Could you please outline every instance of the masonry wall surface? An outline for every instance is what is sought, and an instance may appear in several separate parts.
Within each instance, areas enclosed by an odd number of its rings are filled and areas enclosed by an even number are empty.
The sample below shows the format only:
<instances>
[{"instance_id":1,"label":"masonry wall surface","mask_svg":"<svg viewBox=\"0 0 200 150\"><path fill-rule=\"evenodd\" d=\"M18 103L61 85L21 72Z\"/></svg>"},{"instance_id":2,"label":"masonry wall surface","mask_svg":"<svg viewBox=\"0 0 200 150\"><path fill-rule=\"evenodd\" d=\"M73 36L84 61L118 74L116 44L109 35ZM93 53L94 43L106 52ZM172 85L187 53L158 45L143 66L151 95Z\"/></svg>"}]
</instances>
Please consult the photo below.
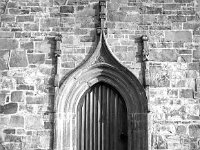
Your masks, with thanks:
<instances>
[{"instance_id":1,"label":"masonry wall surface","mask_svg":"<svg viewBox=\"0 0 200 150\"><path fill-rule=\"evenodd\" d=\"M61 60L61 75L62 77L81 63L92 53L95 48L97 43L96 32L96 27L98 24L98 0L0 0L0 150L51 150L53 142L53 115L54 93L55 59L53 52L55 49L55 42L54 38L58 33L63 35L63 40L61 46L62 51ZM107 3L107 23L108 33L106 38L111 50L121 63L125 66L143 83L143 79L141 59L142 44L141 35L147 35L149 39L148 43L148 47L150 51L149 59L146 63L146 88L149 106L149 149L190 150L195 150L200 149L200 72L200 0L109 0Z\"/></svg>"}]
</instances>

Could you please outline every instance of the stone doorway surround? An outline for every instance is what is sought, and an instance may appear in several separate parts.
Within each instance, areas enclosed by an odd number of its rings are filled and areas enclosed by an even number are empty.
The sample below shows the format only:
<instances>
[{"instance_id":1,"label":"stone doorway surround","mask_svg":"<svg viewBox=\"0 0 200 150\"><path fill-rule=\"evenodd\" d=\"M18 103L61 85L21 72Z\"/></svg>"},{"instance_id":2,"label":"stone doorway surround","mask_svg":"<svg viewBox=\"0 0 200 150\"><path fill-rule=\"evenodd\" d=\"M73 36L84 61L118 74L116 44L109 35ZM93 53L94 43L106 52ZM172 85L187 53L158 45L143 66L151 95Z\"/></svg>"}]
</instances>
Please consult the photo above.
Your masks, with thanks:
<instances>
[{"instance_id":1,"label":"stone doorway surround","mask_svg":"<svg viewBox=\"0 0 200 150\"><path fill-rule=\"evenodd\" d=\"M90 87L99 82L104 82L114 87L121 95L123 97L127 107L128 129L128 150L144 150L148 149L148 142L147 119L147 115L148 111L147 104L147 99L143 87L135 76L126 68L118 62L116 58L112 54L107 46L105 38L105 34L103 30L101 30L99 41L96 49L90 57L85 62L70 73L66 77L63 82L60 86L56 96L55 107L55 115L54 119L55 123L54 130L54 150L77 150L77 107L82 96Z\"/></svg>"}]
</instances>

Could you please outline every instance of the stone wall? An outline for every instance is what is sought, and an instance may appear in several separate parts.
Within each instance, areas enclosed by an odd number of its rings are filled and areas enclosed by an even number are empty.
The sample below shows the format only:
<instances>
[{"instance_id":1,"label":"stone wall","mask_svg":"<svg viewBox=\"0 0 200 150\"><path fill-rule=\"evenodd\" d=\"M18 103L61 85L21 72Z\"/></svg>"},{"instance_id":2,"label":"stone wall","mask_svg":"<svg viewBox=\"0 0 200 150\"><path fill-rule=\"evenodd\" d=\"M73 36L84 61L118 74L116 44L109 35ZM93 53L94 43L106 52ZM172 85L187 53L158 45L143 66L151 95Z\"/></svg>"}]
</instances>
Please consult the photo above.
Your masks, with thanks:
<instances>
[{"instance_id":1,"label":"stone wall","mask_svg":"<svg viewBox=\"0 0 200 150\"><path fill-rule=\"evenodd\" d=\"M59 32L63 36L61 61L61 71L62 77L85 60L95 49L97 40L95 27L98 25L98 0L0 0L0 18L1 22L0 27L0 150L48 150L52 149L53 132L52 132L54 93L55 58L53 52L55 49L55 42L54 38ZM146 64L146 88L149 104L149 149L167 149L196 150L200 148L200 91L200 77L199 73L200 67L200 53L199 49L200 35L200 0L108 0L107 26L108 30L107 41L113 53L119 61L135 74L142 83L141 52L142 48L141 35L148 35L149 39L148 43L148 47L150 51L149 60Z\"/></svg>"}]
</instances>

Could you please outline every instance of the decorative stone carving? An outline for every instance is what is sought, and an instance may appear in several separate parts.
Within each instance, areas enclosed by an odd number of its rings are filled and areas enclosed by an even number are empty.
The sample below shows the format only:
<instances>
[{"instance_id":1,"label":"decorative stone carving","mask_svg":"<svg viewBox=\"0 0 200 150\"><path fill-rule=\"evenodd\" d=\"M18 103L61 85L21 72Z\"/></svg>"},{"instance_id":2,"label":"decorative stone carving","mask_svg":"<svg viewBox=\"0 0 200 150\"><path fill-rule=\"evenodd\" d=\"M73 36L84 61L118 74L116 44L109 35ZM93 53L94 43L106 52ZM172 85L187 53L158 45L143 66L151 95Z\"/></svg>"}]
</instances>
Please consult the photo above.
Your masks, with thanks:
<instances>
[{"instance_id":1,"label":"decorative stone carving","mask_svg":"<svg viewBox=\"0 0 200 150\"><path fill-rule=\"evenodd\" d=\"M95 50L91 56L82 64L62 79L59 85L60 85L56 95L55 108L55 115L54 117L55 121L54 146L54 150L77 149L77 107L82 96L86 92L88 88L99 82L104 82L110 85L116 89L120 94L123 98L125 102L127 107L128 129L128 146L128 150L136 149L142 146L143 148L139 150L145 150L148 148L147 143L147 125L147 117L131 117L134 116L146 116L148 111L147 106L147 101L144 89L138 80L129 70L119 63L115 57L111 52L108 47L105 39L105 34L104 27L101 23L99 42ZM137 140L132 138L136 136L141 136ZM135 125L139 123L143 127L141 128ZM72 131L69 135L69 131ZM70 140L67 142L65 141Z\"/></svg>"}]
</instances>

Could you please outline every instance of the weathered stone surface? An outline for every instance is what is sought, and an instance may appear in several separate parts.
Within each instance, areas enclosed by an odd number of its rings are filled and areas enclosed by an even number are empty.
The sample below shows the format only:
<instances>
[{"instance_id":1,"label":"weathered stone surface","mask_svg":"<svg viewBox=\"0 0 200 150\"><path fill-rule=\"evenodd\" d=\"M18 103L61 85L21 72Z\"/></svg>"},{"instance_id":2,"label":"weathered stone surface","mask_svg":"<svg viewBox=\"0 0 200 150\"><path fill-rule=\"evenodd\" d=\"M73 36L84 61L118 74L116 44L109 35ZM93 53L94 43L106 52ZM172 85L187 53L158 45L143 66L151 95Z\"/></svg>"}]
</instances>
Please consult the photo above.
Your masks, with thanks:
<instances>
[{"instance_id":1,"label":"weathered stone surface","mask_svg":"<svg viewBox=\"0 0 200 150\"><path fill-rule=\"evenodd\" d=\"M8 50L13 49L17 49L18 47L18 41L14 39L0 39L0 49L4 49Z\"/></svg>"},{"instance_id":2,"label":"weathered stone surface","mask_svg":"<svg viewBox=\"0 0 200 150\"><path fill-rule=\"evenodd\" d=\"M196 138L200 137L200 125L196 124L192 125L190 125L189 128L189 133L190 137L192 137Z\"/></svg>"},{"instance_id":3,"label":"weathered stone surface","mask_svg":"<svg viewBox=\"0 0 200 150\"><path fill-rule=\"evenodd\" d=\"M28 130L39 130L43 129L44 125L44 124L42 120L41 116L36 116L30 115L32 116L27 116L25 119L25 128Z\"/></svg>"},{"instance_id":4,"label":"weathered stone surface","mask_svg":"<svg viewBox=\"0 0 200 150\"><path fill-rule=\"evenodd\" d=\"M60 13L74 13L74 7L72 6L61 6L60 9Z\"/></svg>"},{"instance_id":5,"label":"weathered stone surface","mask_svg":"<svg viewBox=\"0 0 200 150\"><path fill-rule=\"evenodd\" d=\"M39 24L24 24L24 30L27 31L39 31Z\"/></svg>"},{"instance_id":6,"label":"weathered stone surface","mask_svg":"<svg viewBox=\"0 0 200 150\"><path fill-rule=\"evenodd\" d=\"M14 33L12 32L2 32L1 30L0 34L0 38L13 38L14 37Z\"/></svg>"},{"instance_id":7,"label":"weathered stone surface","mask_svg":"<svg viewBox=\"0 0 200 150\"><path fill-rule=\"evenodd\" d=\"M11 94L11 101L14 102L22 102L23 100L23 92L21 91L13 91Z\"/></svg>"},{"instance_id":8,"label":"weathered stone surface","mask_svg":"<svg viewBox=\"0 0 200 150\"><path fill-rule=\"evenodd\" d=\"M6 114L15 114L17 112L18 108L18 104L16 103L10 103L3 106L3 113Z\"/></svg>"},{"instance_id":9,"label":"weathered stone surface","mask_svg":"<svg viewBox=\"0 0 200 150\"><path fill-rule=\"evenodd\" d=\"M65 5L66 4L66 0L54 0L54 4L57 5Z\"/></svg>"},{"instance_id":10,"label":"weathered stone surface","mask_svg":"<svg viewBox=\"0 0 200 150\"><path fill-rule=\"evenodd\" d=\"M27 67L28 65L27 57L26 52L27 51L12 51L11 54L10 63L9 61L10 67Z\"/></svg>"},{"instance_id":11,"label":"weathered stone surface","mask_svg":"<svg viewBox=\"0 0 200 150\"><path fill-rule=\"evenodd\" d=\"M8 61L9 55L9 51L0 51L0 70L7 70L8 68Z\"/></svg>"},{"instance_id":12,"label":"weathered stone surface","mask_svg":"<svg viewBox=\"0 0 200 150\"><path fill-rule=\"evenodd\" d=\"M2 82L1 80L2 83L0 84L0 88L7 90L11 90L14 89L15 84L13 79L11 78L6 77L2 78Z\"/></svg>"},{"instance_id":13,"label":"weathered stone surface","mask_svg":"<svg viewBox=\"0 0 200 150\"><path fill-rule=\"evenodd\" d=\"M9 116L0 116L0 126L8 126L9 122Z\"/></svg>"},{"instance_id":14,"label":"weathered stone surface","mask_svg":"<svg viewBox=\"0 0 200 150\"><path fill-rule=\"evenodd\" d=\"M33 46L33 42L22 42L24 43L20 43L20 48L27 50L28 49L33 49L34 47Z\"/></svg>"},{"instance_id":15,"label":"weathered stone surface","mask_svg":"<svg viewBox=\"0 0 200 150\"><path fill-rule=\"evenodd\" d=\"M34 20L34 16L30 15L25 15L21 16L17 16L16 19L17 22L33 22Z\"/></svg>"},{"instance_id":16,"label":"weathered stone surface","mask_svg":"<svg viewBox=\"0 0 200 150\"><path fill-rule=\"evenodd\" d=\"M43 30L49 30L50 27L55 27L59 25L59 19L55 18L46 18L48 19L43 19L41 20L40 29Z\"/></svg>"},{"instance_id":17,"label":"weathered stone surface","mask_svg":"<svg viewBox=\"0 0 200 150\"><path fill-rule=\"evenodd\" d=\"M159 66L154 65L150 66L149 70L150 78L151 79L150 82L150 86L157 87L169 87L170 85L169 74L167 70L162 70L162 66L158 65Z\"/></svg>"},{"instance_id":18,"label":"weathered stone surface","mask_svg":"<svg viewBox=\"0 0 200 150\"><path fill-rule=\"evenodd\" d=\"M15 129L5 129L3 132L3 133L8 134L15 134Z\"/></svg>"},{"instance_id":19,"label":"weathered stone surface","mask_svg":"<svg viewBox=\"0 0 200 150\"><path fill-rule=\"evenodd\" d=\"M9 91L1 91L0 94L0 105L4 105L7 99L10 99L8 98L9 96Z\"/></svg>"},{"instance_id":20,"label":"weathered stone surface","mask_svg":"<svg viewBox=\"0 0 200 150\"><path fill-rule=\"evenodd\" d=\"M17 90L34 90L34 86L21 84L17 86Z\"/></svg>"},{"instance_id":21,"label":"weathered stone surface","mask_svg":"<svg viewBox=\"0 0 200 150\"><path fill-rule=\"evenodd\" d=\"M182 89L180 92L180 97L183 98L193 98L194 97L193 92L193 90L191 89Z\"/></svg>"},{"instance_id":22,"label":"weathered stone surface","mask_svg":"<svg viewBox=\"0 0 200 150\"><path fill-rule=\"evenodd\" d=\"M41 96L42 97L26 97L26 103L29 104L44 104L48 102L48 100Z\"/></svg>"},{"instance_id":23,"label":"weathered stone surface","mask_svg":"<svg viewBox=\"0 0 200 150\"><path fill-rule=\"evenodd\" d=\"M11 116L10 121L10 126L15 127L24 127L24 117L22 116Z\"/></svg>"},{"instance_id":24,"label":"weathered stone surface","mask_svg":"<svg viewBox=\"0 0 200 150\"><path fill-rule=\"evenodd\" d=\"M30 38L31 36L31 32L15 32L15 38Z\"/></svg>"},{"instance_id":25,"label":"weathered stone surface","mask_svg":"<svg viewBox=\"0 0 200 150\"><path fill-rule=\"evenodd\" d=\"M172 49L166 49L162 50L158 49L158 51L156 48L155 50L151 50L149 56L149 60L163 62L177 62L178 54L176 50Z\"/></svg>"},{"instance_id":26,"label":"weathered stone surface","mask_svg":"<svg viewBox=\"0 0 200 150\"><path fill-rule=\"evenodd\" d=\"M28 54L28 58L29 64L43 64L45 60L45 54Z\"/></svg>"},{"instance_id":27,"label":"weathered stone surface","mask_svg":"<svg viewBox=\"0 0 200 150\"><path fill-rule=\"evenodd\" d=\"M15 20L15 16L11 15L7 15L3 14L5 15L1 15L1 21L4 22L14 22Z\"/></svg>"},{"instance_id":28,"label":"weathered stone surface","mask_svg":"<svg viewBox=\"0 0 200 150\"><path fill-rule=\"evenodd\" d=\"M186 133L186 127L183 125L181 125L176 128L176 133L179 134L185 135Z\"/></svg>"},{"instance_id":29,"label":"weathered stone surface","mask_svg":"<svg viewBox=\"0 0 200 150\"><path fill-rule=\"evenodd\" d=\"M165 40L167 41L182 42L191 42L192 40L192 33L189 31L165 31Z\"/></svg>"},{"instance_id":30,"label":"weathered stone surface","mask_svg":"<svg viewBox=\"0 0 200 150\"><path fill-rule=\"evenodd\" d=\"M11 135L6 135L5 138L5 142L22 142L22 137L21 136Z\"/></svg>"}]
</instances>

